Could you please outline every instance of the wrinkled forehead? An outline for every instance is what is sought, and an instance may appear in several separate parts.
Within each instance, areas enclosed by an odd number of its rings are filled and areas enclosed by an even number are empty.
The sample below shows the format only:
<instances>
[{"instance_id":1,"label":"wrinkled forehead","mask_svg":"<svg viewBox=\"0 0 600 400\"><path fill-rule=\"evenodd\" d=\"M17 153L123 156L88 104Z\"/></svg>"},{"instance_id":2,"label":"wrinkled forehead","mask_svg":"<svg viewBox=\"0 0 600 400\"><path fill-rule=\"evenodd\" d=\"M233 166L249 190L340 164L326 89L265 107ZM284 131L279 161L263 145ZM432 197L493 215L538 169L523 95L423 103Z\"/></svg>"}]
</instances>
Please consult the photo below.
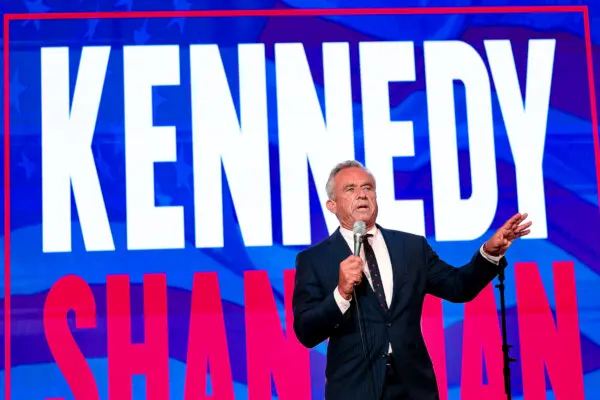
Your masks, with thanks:
<instances>
[{"instance_id":1,"label":"wrinkled forehead","mask_svg":"<svg viewBox=\"0 0 600 400\"><path fill-rule=\"evenodd\" d=\"M364 170L359 168L348 168L341 171L336 175L335 179L336 183L336 187L343 189L344 187L353 186L359 187L361 186L368 185L375 186L374 178L371 174Z\"/></svg>"}]
</instances>

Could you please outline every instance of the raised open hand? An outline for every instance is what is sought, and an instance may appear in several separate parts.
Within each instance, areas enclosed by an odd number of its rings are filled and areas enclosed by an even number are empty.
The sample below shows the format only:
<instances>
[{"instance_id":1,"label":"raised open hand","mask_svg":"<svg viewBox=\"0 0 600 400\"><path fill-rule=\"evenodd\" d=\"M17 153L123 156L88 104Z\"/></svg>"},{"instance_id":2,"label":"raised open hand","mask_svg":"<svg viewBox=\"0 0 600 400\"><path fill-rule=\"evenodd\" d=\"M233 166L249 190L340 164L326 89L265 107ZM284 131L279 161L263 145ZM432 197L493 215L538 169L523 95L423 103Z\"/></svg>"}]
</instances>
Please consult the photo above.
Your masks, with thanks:
<instances>
[{"instance_id":1,"label":"raised open hand","mask_svg":"<svg viewBox=\"0 0 600 400\"><path fill-rule=\"evenodd\" d=\"M493 236L484 244L484 252L493 256L499 256L503 255L514 241L518 238L528 235L530 231L529 227L533 224L531 221L523 223L529 214L525 213L523 214L518 213L505 222L505 224L495 232Z\"/></svg>"}]
</instances>

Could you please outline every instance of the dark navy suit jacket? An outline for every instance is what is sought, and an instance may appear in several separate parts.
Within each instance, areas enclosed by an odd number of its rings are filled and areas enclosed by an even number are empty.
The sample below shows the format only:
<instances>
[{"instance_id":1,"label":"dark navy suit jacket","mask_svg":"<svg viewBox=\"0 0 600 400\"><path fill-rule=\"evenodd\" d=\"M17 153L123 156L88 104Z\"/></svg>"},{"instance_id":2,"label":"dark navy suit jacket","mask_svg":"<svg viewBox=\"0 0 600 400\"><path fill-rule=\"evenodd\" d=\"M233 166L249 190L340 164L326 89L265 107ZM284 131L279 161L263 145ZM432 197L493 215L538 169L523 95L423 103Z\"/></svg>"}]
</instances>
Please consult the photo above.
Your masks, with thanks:
<instances>
[{"instance_id":1,"label":"dark navy suit jacket","mask_svg":"<svg viewBox=\"0 0 600 400\"><path fill-rule=\"evenodd\" d=\"M304 346L311 348L328 339L325 398L329 400L340 399L372 400L374 395L369 382L367 365L371 368L377 399L381 398L385 376L388 347L390 343L403 385L410 399L428 400L438 398L438 391L432 363L424 343L420 325L422 309L425 295L430 294L452 302L460 303L472 300L498 274L498 269L507 266L503 257L499 267L485 259L478 250L469 262L460 268L455 268L442 261L429 245L424 237L403 232L384 229L378 226L383 236L390 255L393 272L393 295L389 311L385 311L379 306L371 288L365 278L357 288L357 295L362 318L369 363L365 359L356 314L356 299L352 300L352 307L342 314L332 294L338 283L340 263L351 254L351 250L338 229L327 239L299 253L296 259L296 277L293 298L294 330L297 337Z\"/></svg>"}]
</instances>

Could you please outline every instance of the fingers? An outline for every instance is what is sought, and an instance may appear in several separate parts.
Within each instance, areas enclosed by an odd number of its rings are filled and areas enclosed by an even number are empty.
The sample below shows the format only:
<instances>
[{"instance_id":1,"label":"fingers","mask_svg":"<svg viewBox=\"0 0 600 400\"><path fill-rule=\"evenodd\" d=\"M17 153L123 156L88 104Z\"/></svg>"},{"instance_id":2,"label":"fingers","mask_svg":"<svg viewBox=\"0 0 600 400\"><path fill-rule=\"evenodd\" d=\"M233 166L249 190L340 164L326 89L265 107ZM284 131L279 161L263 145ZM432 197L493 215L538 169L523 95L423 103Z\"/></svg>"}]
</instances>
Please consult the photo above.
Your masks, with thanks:
<instances>
[{"instance_id":1,"label":"fingers","mask_svg":"<svg viewBox=\"0 0 600 400\"><path fill-rule=\"evenodd\" d=\"M518 226L529 216L527 215L529 214L525 213L523 214L522 214L521 218L519 218L516 224ZM532 221L528 221L525 225L530 226L532 223Z\"/></svg>"},{"instance_id":2,"label":"fingers","mask_svg":"<svg viewBox=\"0 0 600 400\"><path fill-rule=\"evenodd\" d=\"M526 213L520 215L513 224L513 229L515 229L527 218L528 214ZM528 224L531 224L531 221L529 221Z\"/></svg>"},{"instance_id":3,"label":"fingers","mask_svg":"<svg viewBox=\"0 0 600 400\"><path fill-rule=\"evenodd\" d=\"M343 268L349 271L361 271L363 266L363 262L361 258L357 256L352 256L342 263L344 266Z\"/></svg>"},{"instance_id":4,"label":"fingers","mask_svg":"<svg viewBox=\"0 0 600 400\"><path fill-rule=\"evenodd\" d=\"M505 223L488 242L489 245L503 253L509 248L516 239L526 236L532 231L529 229L532 225L532 220L525 223L522 222L528 217L527 213L517 213L509 219Z\"/></svg>"},{"instance_id":5,"label":"fingers","mask_svg":"<svg viewBox=\"0 0 600 400\"><path fill-rule=\"evenodd\" d=\"M340 283L344 288L346 293L349 293L355 285L361 284L362 278L363 262L361 258L357 256L350 256L340 264Z\"/></svg>"},{"instance_id":6,"label":"fingers","mask_svg":"<svg viewBox=\"0 0 600 400\"><path fill-rule=\"evenodd\" d=\"M351 275L346 279L349 284L349 287L352 288L352 287L360 285L362 281L362 273L358 274L353 274Z\"/></svg>"},{"instance_id":7,"label":"fingers","mask_svg":"<svg viewBox=\"0 0 600 400\"><path fill-rule=\"evenodd\" d=\"M532 225L532 222L530 221L526 223L518 226L513 230L516 232L520 232L527 229L528 228Z\"/></svg>"},{"instance_id":8,"label":"fingers","mask_svg":"<svg viewBox=\"0 0 600 400\"><path fill-rule=\"evenodd\" d=\"M363 263L360 259L360 257L358 262L352 264L352 268L348 271L351 276L351 280L356 284L360 284L362 277Z\"/></svg>"},{"instance_id":9,"label":"fingers","mask_svg":"<svg viewBox=\"0 0 600 400\"><path fill-rule=\"evenodd\" d=\"M521 215L517 213L507 220L501 228L502 229L506 231L512 231L518 224L520 220L521 216Z\"/></svg>"},{"instance_id":10,"label":"fingers","mask_svg":"<svg viewBox=\"0 0 600 400\"><path fill-rule=\"evenodd\" d=\"M505 222L504 226L509 229L519 222L521 220L522 222L522 214L518 213L516 213L509 219Z\"/></svg>"},{"instance_id":11,"label":"fingers","mask_svg":"<svg viewBox=\"0 0 600 400\"><path fill-rule=\"evenodd\" d=\"M528 222L521 225L518 225L513 228L511 232L511 237L512 235L514 239L522 237L527 235L532 231L529 229L532 225L532 221L528 221ZM524 218L520 221L522 222Z\"/></svg>"},{"instance_id":12,"label":"fingers","mask_svg":"<svg viewBox=\"0 0 600 400\"><path fill-rule=\"evenodd\" d=\"M349 257L348 260L353 263L353 264L362 265L362 259L358 256L353 255Z\"/></svg>"},{"instance_id":13,"label":"fingers","mask_svg":"<svg viewBox=\"0 0 600 400\"><path fill-rule=\"evenodd\" d=\"M353 281L354 285L360 285L362 280L362 273L356 276L355 277Z\"/></svg>"},{"instance_id":14,"label":"fingers","mask_svg":"<svg viewBox=\"0 0 600 400\"><path fill-rule=\"evenodd\" d=\"M529 228L532 224L532 221L528 221L526 224L520 225L528 216L528 213L517 213L508 220L506 222L502 228L506 231L512 231L515 235L522 230Z\"/></svg>"}]
</instances>

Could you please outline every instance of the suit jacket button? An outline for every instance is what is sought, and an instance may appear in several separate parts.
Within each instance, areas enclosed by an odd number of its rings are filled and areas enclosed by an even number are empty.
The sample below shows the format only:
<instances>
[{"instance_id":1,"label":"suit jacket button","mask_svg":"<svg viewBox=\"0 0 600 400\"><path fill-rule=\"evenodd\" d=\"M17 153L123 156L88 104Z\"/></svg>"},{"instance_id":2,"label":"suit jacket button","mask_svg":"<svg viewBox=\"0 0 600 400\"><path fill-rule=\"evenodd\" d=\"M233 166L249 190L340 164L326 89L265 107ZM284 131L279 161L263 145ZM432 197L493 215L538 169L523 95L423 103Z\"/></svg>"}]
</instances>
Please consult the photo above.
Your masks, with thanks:
<instances>
[{"instance_id":1,"label":"suit jacket button","mask_svg":"<svg viewBox=\"0 0 600 400\"><path fill-rule=\"evenodd\" d=\"M388 321L387 323L386 321L386 326L391 327L392 325L392 323Z\"/></svg>"}]
</instances>

